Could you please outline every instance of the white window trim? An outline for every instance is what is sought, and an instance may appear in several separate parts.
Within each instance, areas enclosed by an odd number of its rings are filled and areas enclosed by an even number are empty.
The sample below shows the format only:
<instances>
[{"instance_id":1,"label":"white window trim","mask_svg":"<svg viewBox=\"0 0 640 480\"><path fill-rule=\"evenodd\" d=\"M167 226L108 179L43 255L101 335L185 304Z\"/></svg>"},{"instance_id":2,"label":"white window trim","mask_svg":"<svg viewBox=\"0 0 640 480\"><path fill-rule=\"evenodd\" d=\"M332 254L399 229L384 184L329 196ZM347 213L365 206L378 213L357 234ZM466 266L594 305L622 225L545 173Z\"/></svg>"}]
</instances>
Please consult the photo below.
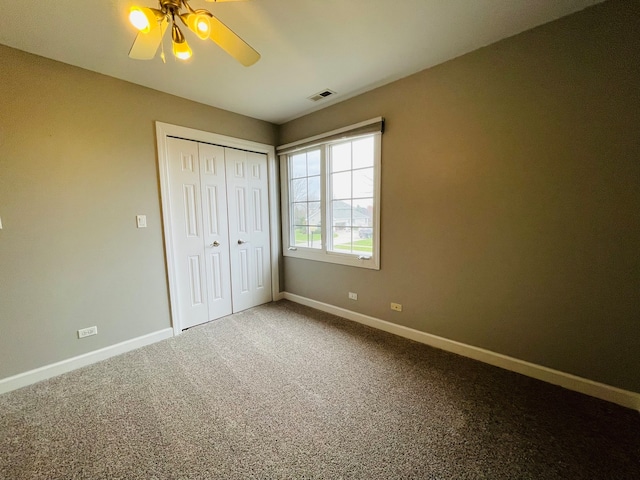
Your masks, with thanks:
<instances>
[{"instance_id":1,"label":"white window trim","mask_svg":"<svg viewBox=\"0 0 640 480\"><path fill-rule=\"evenodd\" d=\"M321 177L323 195L321 206L323 225L322 249L315 249L291 245L291 233L289 191L289 178L288 155L292 153L292 146L305 144L298 150L306 150L319 144L328 145L350 139L356 139L364 134L349 136L348 131L360 126L382 121L381 117L315 137L279 147L278 151L287 148L287 152L280 155L282 236L283 256L350 266L380 270L380 215L381 157L381 132L373 133L375 145L374 172L374 206L372 232L373 230L373 250L370 256L366 254L361 255L349 253L343 253L327 250L327 240L324 236L331 231L331 226L328 222L327 205L328 186L326 160L323 152ZM347 132L344 137L323 142L322 138L333 137L338 133ZM367 136L372 134L367 132Z\"/></svg>"}]
</instances>

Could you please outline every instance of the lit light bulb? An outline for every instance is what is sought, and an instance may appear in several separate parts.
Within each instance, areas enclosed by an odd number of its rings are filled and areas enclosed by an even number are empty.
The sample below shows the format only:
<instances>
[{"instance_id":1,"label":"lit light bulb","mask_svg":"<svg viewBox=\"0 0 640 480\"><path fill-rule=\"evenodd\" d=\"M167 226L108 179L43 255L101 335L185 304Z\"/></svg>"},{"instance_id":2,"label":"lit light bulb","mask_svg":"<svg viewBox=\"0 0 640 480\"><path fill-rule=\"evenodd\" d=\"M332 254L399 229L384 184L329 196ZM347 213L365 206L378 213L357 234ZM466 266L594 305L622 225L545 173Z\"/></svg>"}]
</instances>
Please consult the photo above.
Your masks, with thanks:
<instances>
[{"instance_id":1,"label":"lit light bulb","mask_svg":"<svg viewBox=\"0 0 640 480\"><path fill-rule=\"evenodd\" d=\"M181 60L186 60L192 57L192 51L187 42L185 41L179 43L173 43L173 52L175 57Z\"/></svg>"},{"instance_id":2,"label":"lit light bulb","mask_svg":"<svg viewBox=\"0 0 640 480\"><path fill-rule=\"evenodd\" d=\"M182 33L180 29L174 23L172 27L172 32L173 52L175 57L182 60L188 60L192 55L192 51Z\"/></svg>"},{"instance_id":3,"label":"lit light bulb","mask_svg":"<svg viewBox=\"0 0 640 480\"><path fill-rule=\"evenodd\" d=\"M142 33L148 33L157 21L158 17L161 13L160 11L146 7L141 7L133 6L130 10L129 19L132 25Z\"/></svg>"},{"instance_id":4,"label":"lit light bulb","mask_svg":"<svg viewBox=\"0 0 640 480\"><path fill-rule=\"evenodd\" d=\"M205 38L209 36L210 24L208 21L209 20L205 21L203 19L199 19L197 25L197 29L200 34L205 37Z\"/></svg>"},{"instance_id":5,"label":"lit light bulb","mask_svg":"<svg viewBox=\"0 0 640 480\"><path fill-rule=\"evenodd\" d=\"M136 7L132 7L129 17L130 22L140 31L147 33L150 29L150 25L145 15Z\"/></svg>"},{"instance_id":6,"label":"lit light bulb","mask_svg":"<svg viewBox=\"0 0 640 480\"><path fill-rule=\"evenodd\" d=\"M183 21L188 27L192 31L197 35L200 39L205 40L209 38L211 29L210 14L202 12L197 13L190 13L184 14L180 16Z\"/></svg>"}]
</instances>

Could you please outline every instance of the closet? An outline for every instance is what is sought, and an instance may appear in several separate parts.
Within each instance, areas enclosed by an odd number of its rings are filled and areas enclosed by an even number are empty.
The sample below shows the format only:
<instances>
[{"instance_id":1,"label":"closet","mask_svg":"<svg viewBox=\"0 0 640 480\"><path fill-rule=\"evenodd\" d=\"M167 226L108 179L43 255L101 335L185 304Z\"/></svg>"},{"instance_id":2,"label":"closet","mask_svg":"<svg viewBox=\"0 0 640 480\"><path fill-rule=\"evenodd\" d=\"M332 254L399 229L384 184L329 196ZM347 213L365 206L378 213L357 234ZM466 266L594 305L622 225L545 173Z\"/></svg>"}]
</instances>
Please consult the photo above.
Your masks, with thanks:
<instances>
[{"instance_id":1,"label":"closet","mask_svg":"<svg viewBox=\"0 0 640 480\"><path fill-rule=\"evenodd\" d=\"M272 301L267 162L265 154L167 136L167 151L169 198L170 218L171 244L167 243L173 257L173 272L176 283L173 301L180 317L180 328L184 329L267 302Z\"/></svg>"}]
</instances>

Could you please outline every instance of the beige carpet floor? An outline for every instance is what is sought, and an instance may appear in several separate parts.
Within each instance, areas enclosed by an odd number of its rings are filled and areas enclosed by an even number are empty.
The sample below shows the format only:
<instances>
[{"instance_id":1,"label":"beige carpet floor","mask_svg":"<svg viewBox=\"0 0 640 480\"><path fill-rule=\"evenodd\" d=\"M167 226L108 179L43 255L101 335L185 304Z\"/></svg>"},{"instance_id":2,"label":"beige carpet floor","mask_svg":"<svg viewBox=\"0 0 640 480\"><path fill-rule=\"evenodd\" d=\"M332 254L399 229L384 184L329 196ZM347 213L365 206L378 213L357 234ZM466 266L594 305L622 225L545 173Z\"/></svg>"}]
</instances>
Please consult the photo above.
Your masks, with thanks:
<instances>
[{"instance_id":1,"label":"beige carpet floor","mask_svg":"<svg viewBox=\"0 0 640 480\"><path fill-rule=\"evenodd\" d=\"M256 308L189 330L181 336L0 396L0 479L437 479L640 479L640 414L627 409L435 349L285 301Z\"/></svg>"}]
</instances>

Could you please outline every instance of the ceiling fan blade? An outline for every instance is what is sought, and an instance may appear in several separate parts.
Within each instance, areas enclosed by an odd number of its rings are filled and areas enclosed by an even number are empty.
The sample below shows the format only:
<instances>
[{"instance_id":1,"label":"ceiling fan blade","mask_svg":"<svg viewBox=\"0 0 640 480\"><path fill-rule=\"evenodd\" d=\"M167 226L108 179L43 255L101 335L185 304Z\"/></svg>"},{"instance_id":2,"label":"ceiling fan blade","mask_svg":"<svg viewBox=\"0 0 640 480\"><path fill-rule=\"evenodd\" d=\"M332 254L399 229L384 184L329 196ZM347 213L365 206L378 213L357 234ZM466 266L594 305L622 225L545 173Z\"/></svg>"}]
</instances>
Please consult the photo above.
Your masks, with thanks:
<instances>
[{"instance_id":1,"label":"ceiling fan blade","mask_svg":"<svg viewBox=\"0 0 640 480\"><path fill-rule=\"evenodd\" d=\"M245 66L250 66L257 62L261 57L259 53L250 46L229 28L213 15L210 19L211 27L210 39L216 43L229 54Z\"/></svg>"},{"instance_id":2,"label":"ceiling fan blade","mask_svg":"<svg viewBox=\"0 0 640 480\"><path fill-rule=\"evenodd\" d=\"M160 24L154 25L148 33L139 32L129 52L129 57L133 59L144 60L149 60L154 58L158 48L160 46L164 33L168 26L168 21L165 16Z\"/></svg>"}]
</instances>

